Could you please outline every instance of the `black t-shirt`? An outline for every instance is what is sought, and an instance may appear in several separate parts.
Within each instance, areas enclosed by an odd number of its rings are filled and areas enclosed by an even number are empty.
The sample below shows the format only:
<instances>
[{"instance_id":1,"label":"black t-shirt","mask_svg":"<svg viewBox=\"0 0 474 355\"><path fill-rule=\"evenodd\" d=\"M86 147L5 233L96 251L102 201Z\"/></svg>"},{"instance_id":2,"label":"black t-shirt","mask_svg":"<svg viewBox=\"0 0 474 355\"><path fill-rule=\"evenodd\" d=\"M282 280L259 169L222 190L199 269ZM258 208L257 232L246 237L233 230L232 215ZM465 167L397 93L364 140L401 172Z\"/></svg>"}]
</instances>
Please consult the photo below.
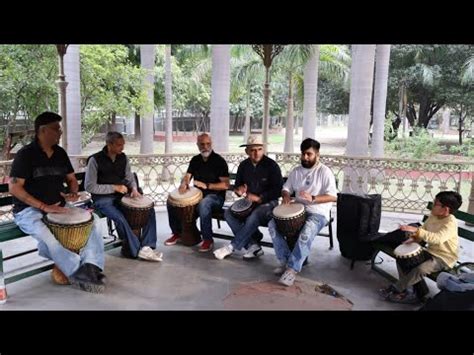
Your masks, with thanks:
<instances>
[{"instance_id":1,"label":"black t-shirt","mask_svg":"<svg viewBox=\"0 0 474 355\"><path fill-rule=\"evenodd\" d=\"M217 183L221 181L219 178L222 177L229 177L228 166L225 160L218 154L212 151L207 161L204 161L201 154L194 156L191 160L187 172L191 174L195 180L198 180L205 183ZM202 190L204 196L205 196L211 193L220 195L225 198L225 190L219 191L211 190Z\"/></svg>"},{"instance_id":2,"label":"black t-shirt","mask_svg":"<svg viewBox=\"0 0 474 355\"><path fill-rule=\"evenodd\" d=\"M66 175L74 172L74 171L68 156L64 149L57 145L53 146L53 154L49 159L36 140L29 144L19 150L12 164L12 168L9 176L25 179L24 189L32 196L46 204L53 204L59 202L64 203L64 200L59 192L64 192L64 184ZM13 212L17 213L30 206L13 197L13 201L14 205Z\"/></svg>"}]
</instances>

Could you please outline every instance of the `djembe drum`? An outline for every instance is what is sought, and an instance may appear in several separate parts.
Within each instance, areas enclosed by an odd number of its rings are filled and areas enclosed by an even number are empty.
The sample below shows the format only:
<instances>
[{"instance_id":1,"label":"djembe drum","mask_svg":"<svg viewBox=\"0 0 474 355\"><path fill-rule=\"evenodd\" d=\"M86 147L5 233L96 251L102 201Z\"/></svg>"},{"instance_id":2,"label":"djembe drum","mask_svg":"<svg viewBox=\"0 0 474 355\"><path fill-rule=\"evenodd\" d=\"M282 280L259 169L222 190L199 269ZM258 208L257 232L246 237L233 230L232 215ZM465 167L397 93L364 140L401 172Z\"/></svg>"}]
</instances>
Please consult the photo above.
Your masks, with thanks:
<instances>
[{"instance_id":1,"label":"djembe drum","mask_svg":"<svg viewBox=\"0 0 474 355\"><path fill-rule=\"evenodd\" d=\"M243 221L244 220L249 216L252 211L254 207L254 204L249 200L245 198L243 198L236 201L231 205L230 210L233 215L237 218Z\"/></svg>"},{"instance_id":2,"label":"djembe drum","mask_svg":"<svg viewBox=\"0 0 474 355\"><path fill-rule=\"evenodd\" d=\"M306 214L305 209L303 204L297 203L292 203L290 204L282 204L274 208L272 213L278 230L286 239L290 250L293 250L294 247L298 238L299 233L305 222L306 218Z\"/></svg>"},{"instance_id":3,"label":"djembe drum","mask_svg":"<svg viewBox=\"0 0 474 355\"><path fill-rule=\"evenodd\" d=\"M184 194L179 193L179 188L169 193L167 203L170 209L174 211L181 221L182 227L181 240L184 245L191 246L198 244L201 240L200 233L196 226L197 212L196 207L203 197L202 191L195 187L190 187Z\"/></svg>"},{"instance_id":4,"label":"djembe drum","mask_svg":"<svg viewBox=\"0 0 474 355\"><path fill-rule=\"evenodd\" d=\"M123 196L120 202L120 208L125 218L126 219L135 235L140 239L141 229L145 227L149 219L150 211L154 209L154 202L149 197L141 195L141 196L133 198L129 196Z\"/></svg>"},{"instance_id":5,"label":"djembe drum","mask_svg":"<svg viewBox=\"0 0 474 355\"><path fill-rule=\"evenodd\" d=\"M423 249L420 244L416 243L409 243L405 244L402 244L395 248L394 252L397 262L397 263L405 274L409 273L412 269L418 266L424 262L430 259L430 254ZM430 291L424 280L422 280L417 283L413 285L414 291L420 298L426 295Z\"/></svg>"},{"instance_id":6,"label":"djembe drum","mask_svg":"<svg viewBox=\"0 0 474 355\"><path fill-rule=\"evenodd\" d=\"M67 249L77 253L86 245L93 225L93 217L91 213L84 209L76 207L71 207L67 213L48 213L43 218L44 223L45 223L59 242Z\"/></svg>"}]
</instances>

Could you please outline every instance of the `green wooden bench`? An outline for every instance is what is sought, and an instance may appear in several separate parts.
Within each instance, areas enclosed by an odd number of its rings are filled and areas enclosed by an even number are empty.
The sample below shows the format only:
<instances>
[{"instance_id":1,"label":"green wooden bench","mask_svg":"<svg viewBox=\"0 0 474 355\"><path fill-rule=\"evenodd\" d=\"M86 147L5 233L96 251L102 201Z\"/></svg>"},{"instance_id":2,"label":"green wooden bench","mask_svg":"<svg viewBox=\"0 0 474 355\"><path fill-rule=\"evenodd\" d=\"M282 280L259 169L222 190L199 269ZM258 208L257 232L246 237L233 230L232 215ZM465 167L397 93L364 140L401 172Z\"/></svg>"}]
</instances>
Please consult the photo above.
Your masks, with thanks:
<instances>
[{"instance_id":1,"label":"green wooden bench","mask_svg":"<svg viewBox=\"0 0 474 355\"><path fill-rule=\"evenodd\" d=\"M9 272L4 279L6 285L43 272L52 269L54 263L50 260L47 260L29 265ZM10 221L0 223L0 243L21 238L28 236L12 220ZM0 278L3 274L3 263L9 260L12 260L36 252L37 248L31 249L15 254L4 257L1 245L0 247ZM114 233L111 220L107 219L109 235L113 239L108 241L104 245L104 249L109 250L120 246L122 243ZM12 195L8 195L8 184L0 184L0 207L11 206L13 203ZM75 175L79 183L79 191L84 191L84 182L85 172L75 173ZM94 212L101 218L106 217L97 210Z\"/></svg>"},{"instance_id":2,"label":"green wooden bench","mask_svg":"<svg viewBox=\"0 0 474 355\"><path fill-rule=\"evenodd\" d=\"M393 282L399 281L398 279L381 268L376 261L377 255L381 252L394 258L395 258L394 249L386 244L379 242L374 242L374 246L375 250L371 259L371 267L374 271ZM474 265L473 261L463 262L458 260L455 266L449 270L443 270L456 275L462 267L473 269ZM458 225L458 237L471 241L474 241L474 232ZM459 221L463 221L467 223L474 224L474 216L465 212L458 211L453 214ZM440 272L436 272L426 276L435 282ZM433 205L433 204L431 201L427 206L430 211ZM423 220L424 221L430 216L428 215L424 215Z\"/></svg>"},{"instance_id":3,"label":"green wooden bench","mask_svg":"<svg viewBox=\"0 0 474 355\"><path fill-rule=\"evenodd\" d=\"M328 232L321 232L317 235L321 236L328 237L330 245L328 249L333 249L334 244L333 243L333 231L332 224L334 220L334 217L332 217L332 212L330 212L330 218L326 226L328 228ZM219 211L213 213L213 219L216 219L219 230L221 227L220 222L225 221L224 214L226 209L231 205L225 204L223 208ZM236 173L232 173L228 175L231 183L227 191L233 192L234 188L234 184L236 177ZM215 233L214 231L213 235L217 238L231 240L235 237L232 235L225 234L219 233ZM274 243L265 241L260 241L260 245L272 248ZM286 181L287 177L283 177L285 183ZM267 227L266 225L262 227Z\"/></svg>"}]
</instances>

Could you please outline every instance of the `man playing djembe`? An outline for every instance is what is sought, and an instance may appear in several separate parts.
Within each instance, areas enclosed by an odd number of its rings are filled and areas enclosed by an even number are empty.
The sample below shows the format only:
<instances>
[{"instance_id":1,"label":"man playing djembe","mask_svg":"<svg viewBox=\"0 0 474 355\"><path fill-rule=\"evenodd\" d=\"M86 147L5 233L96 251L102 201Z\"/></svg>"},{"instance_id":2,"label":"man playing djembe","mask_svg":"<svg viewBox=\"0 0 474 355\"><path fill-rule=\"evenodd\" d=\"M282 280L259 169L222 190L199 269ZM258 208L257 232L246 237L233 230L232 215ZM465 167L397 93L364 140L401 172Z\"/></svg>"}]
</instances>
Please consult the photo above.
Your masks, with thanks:
<instances>
[{"instance_id":1,"label":"man playing djembe","mask_svg":"<svg viewBox=\"0 0 474 355\"><path fill-rule=\"evenodd\" d=\"M39 255L54 261L55 265L52 272L52 280L59 284L67 284L71 283L76 287L87 292L102 293L105 288L105 276L102 272L104 265L104 253L103 242L94 221L88 240L84 247L77 253L67 249L58 241L43 221L44 215L49 213L60 214L67 214L70 209L63 207L66 200L77 201L78 183L72 166L66 151L58 145L62 132L60 122L63 117L51 112L44 112L35 119L35 136L34 141L19 150L12 164L9 185L9 191L13 197L13 211L15 222L23 232L31 236L38 241L38 247ZM66 196L63 192L65 181L68 185L70 193Z\"/></svg>"}]
</instances>

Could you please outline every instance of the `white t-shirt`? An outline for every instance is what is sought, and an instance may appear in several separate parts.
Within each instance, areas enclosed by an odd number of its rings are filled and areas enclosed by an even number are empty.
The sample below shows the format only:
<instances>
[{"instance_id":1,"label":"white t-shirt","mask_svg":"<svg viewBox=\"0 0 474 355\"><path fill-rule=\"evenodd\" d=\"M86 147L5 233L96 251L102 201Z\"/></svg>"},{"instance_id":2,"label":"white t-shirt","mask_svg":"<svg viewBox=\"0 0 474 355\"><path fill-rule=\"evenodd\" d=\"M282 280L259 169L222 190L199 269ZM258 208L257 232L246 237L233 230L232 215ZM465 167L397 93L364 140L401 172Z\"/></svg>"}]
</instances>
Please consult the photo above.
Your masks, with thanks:
<instances>
[{"instance_id":1,"label":"white t-shirt","mask_svg":"<svg viewBox=\"0 0 474 355\"><path fill-rule=\"evenodd\" d=\"M295 193L295 201L304 204L305 208L308 213L316 213L324 216L328 221L329 219L330 210L332 206L332 202L323 203L319 204L305 200L299 197L299 192L304 191L308 192L313 196L322 195L326 194L337 197L337 192L334 174L332 172L328 167L321 163L319 163L309 169L305 168L301 165L293 169L290 173L286 182L282 188L291 194Z\"/></svg>"}]
</instances>

